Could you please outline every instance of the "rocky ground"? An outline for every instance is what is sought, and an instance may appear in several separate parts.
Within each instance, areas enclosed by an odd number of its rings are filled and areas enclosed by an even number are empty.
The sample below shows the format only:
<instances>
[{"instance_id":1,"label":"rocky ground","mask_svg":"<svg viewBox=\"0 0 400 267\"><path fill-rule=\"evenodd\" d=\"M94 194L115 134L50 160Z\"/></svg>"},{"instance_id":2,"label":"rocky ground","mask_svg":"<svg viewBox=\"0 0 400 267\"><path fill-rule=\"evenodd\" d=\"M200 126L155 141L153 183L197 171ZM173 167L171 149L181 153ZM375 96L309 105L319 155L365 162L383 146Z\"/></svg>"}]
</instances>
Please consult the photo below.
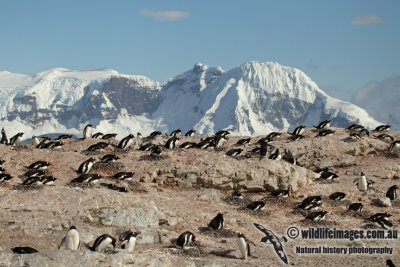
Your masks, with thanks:
<instances>
[{"instance_id":1,"label":"rocky ground","mask_svg":"<svg viewBox=\"0 0 400 267\"><path fill-rule=\"evenodd\" d=\"M233 157L224 155L241 137L230 137L227 143L219 150L183 149L163 149L163 157L149 158L149 152L139 151L137 143L124 152L112 146L101 152L85 152L86 148L100 140L96 139L83 140L73 139L64 141L64 146L60 150L34 149L31 145L16 147L0 145L0 158L6 161L3 166L14 178L0 184L0 192L0 266L278 266L284 264L277 255L272 245L259 242L263 234L254 227L253 223L258 223L273 231L279 237L286 236L288 242L281 242L288 259L288 265L301 266L384 266L386 259L392 259L395 264L400 264L399 240L312 240L292 239L287 237L287 229L292 226L302 229L313 227L329 227L339 229L379 229L369 225L367 218L376 212L389 212L395 229L399 230L400 216L400 200L391 201L391 207L381 207L375 199L383 197L389 187L400 183L400 157L386 152L390 144L373 138L374 134L355 141L347 141L348 130L334 128L334 136L315 137L317 133L312 129L305 130L305 138L298 141L290 141L287 133L270 143L281 150L289 149L298 160L297 167L285 161L274 161L248 153L262 136L252 138L251 144L245 146L241 156ZM59 244L71 224L76 226L83 241L91 245L97 236L107 233L116 237L128 229L141 232L135 252L99 253L83 249L78 251L56 250ZM92 156L97 158L110 153L118 155L121 159L115 163L97 164L90 172L102 175L101 182L110 183L127 188L129 192L118 192L99 185L88 187L74 187L67 185L77 175L76 171L81 162ZM45 160L53 163L47 172L57 178L53 186L27 188L21 186L25 167L37 160ZM295 247L333 246L345 248L356 247L384 247L393 248L393 254L298 254ZM294 209L305 197L312 195L323 195L323 209L329 212L324 222L316 223L304 219L307 212ZM269 197L265 210L257 212L246 209L245 205L252 200L258 200L269 195L269 191L278 188L287 188L290 184L295 192L290 198L279 200ZM236 236L236 232L242 232L257 245L251 247L253 256L246 260L240 259ZM188 230L196 235L197 245L184 250L174 248L174 242L179 234ZM363 170L368 178L376 183L366 193L359 192L353 181ZM336 182L317 181L318 175L313 171L318 167L326 167L340 176ZM207 229L207 225L218 212L225 212L225 230L216 232ZM108 177L119 171L135 171L133 182L118 182ZM24 255L11 254L11 248L17 246L30 246L37 249L39 253ZM361 213L347 211L350 202L362 202L365 208ZM348 196L342 201L332 201L326 198L335 191L345 192ZM233 188L241 189L244 200L231 199L230 194ZM181 141L199 142L201 137L181 138ZM152 142L164 143L168 137L159 137ZM400 139L400 132L389 132L396 139Z\"/></svg>"}]
</instances>

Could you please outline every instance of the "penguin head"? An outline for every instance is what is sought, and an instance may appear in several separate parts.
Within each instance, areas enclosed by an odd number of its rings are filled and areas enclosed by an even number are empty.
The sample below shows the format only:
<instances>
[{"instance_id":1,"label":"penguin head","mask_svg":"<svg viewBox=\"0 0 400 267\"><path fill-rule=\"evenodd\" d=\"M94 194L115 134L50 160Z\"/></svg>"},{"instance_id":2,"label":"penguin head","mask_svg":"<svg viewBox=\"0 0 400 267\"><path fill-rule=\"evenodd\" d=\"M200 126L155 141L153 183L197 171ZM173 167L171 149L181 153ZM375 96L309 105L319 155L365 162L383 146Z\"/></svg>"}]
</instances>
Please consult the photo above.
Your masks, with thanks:
<instances>
[{"instance_id":1,"label":"penguin head","mask_svg":"<svg viewBox=\"0 0 400 267\"><path fill-rule=\"evenodd\" d=\"M365 176L365 173L364 172L360 172L362 173L359 175L364 176Z\"/></svg>"},{"instance_id":2,"label":"penguin head","mask_svg":"<svg viewBox=\"0 0 400 267\"><path fill-rule=\"evenodd\" d=\"M73 225L69 228L69 230L76 229L74 230L78 229Z\"/></svg>"},{"instance_id":3,"label":"penguin head","mask_svg":"<svg viewBox=\"0 0 400 267\"><path fill-rule=\"evenodd\" d=\"M142 233L140 232L135 232L134 231L133 236L136 237Z\"/></svg>"},{"instance_id":4,"label":"penguin head","mask_svg":"<svg viewBox=\"0 0 400 267\"><path fill-rule=\"evenodd\" d=\"M244 238L244 234L240 232L238 232L237 235L238 238Z\"/></svg>"}]
</instances>

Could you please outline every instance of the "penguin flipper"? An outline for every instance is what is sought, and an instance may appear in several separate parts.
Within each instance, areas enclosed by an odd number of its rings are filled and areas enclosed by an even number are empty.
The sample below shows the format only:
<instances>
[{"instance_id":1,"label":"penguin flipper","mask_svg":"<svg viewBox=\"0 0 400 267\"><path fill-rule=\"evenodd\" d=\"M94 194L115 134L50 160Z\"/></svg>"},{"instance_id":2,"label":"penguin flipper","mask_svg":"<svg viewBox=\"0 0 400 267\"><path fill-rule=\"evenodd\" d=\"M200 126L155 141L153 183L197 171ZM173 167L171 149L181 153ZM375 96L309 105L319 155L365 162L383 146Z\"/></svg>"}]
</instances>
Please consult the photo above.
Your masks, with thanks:
<instances>
[{"instance_id":1,"label":"penguin flipper","mask_svg":"<svg viewBox=\"0 0 400 267\"><path fill-rule=\"evenodd\" d=\"M58 248L59 250L64 242L65 242L66 236L64 236L61 241L59 245L58 244Z\"/></svg>"}]
</instances>

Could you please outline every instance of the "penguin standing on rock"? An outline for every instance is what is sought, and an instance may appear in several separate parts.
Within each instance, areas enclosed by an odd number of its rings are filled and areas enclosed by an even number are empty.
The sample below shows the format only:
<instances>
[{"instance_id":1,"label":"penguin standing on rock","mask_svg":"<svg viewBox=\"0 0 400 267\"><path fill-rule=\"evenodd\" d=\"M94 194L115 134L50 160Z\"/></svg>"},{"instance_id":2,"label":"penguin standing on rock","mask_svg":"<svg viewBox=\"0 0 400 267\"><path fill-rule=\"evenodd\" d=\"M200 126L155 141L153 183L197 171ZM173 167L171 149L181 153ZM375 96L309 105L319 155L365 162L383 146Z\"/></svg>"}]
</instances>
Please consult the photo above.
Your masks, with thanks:
<instances>
[{"instance_id":1,"label":"penguin standing on rock","mask_svg":"<svg viewBox=\"0 0 400 267\"><path fill-rule=\"evenodd\" d=\"M359 191L366 192L368 188L368 185L365 174L364 172L361 172L361 174L358 180L358 187Z\"/></svg>"},{"instance_id":2,"label":"penguin standing on rock","mask_svg":"<svg viewBox=\"0 0 400 267\"><path fill-rule=\"evenodd\" d=\"M190 137L194 136L194 135L196 132L196 130L192 129L188 131L185 135L186 137Z\"/></svg>"},{"instance_id":3,"label":"penguin standing on rock","mask_svg":"<svg viewBox=\"0 0 400 267\"><path fill-rule=\"evenodd\" d=\"M167 142L166 141L165 148L170 149L174 149L178 143L179 138L175 136L171 137Z\"/></svg>"},{"instance_id":4,"label":"penguin standing on rock","mask_svg":"<svg viewBox=\"0 0 400 267\"><path fill-rule=\"evenodd\" d=\"M300 135L304 132L305 126L303 125L299 125L301 126L296 127L291 134L295 136Z\"/></svg>"},{"instance_id":5,"label":"penguin standing on rock","mask_svg":"<svg viewBox=\"0 0 400 267\"><path fill-rule=\"evenodd\" d=\"M3 127L1 131L2 137L0 141L0 144L3 144L7 145L8 143L8 139L6 135L6 133L4 127Z\"/></svg>"},{"instance_id":6,"label":"penguin standing on rock","mask_svg":"<svg viewBox=\"0 0 400 267\"><path fill-rule=\"evenodd\" d=\"M78 250L80 247L80 241L79 234L75 226L71 226L67 232L65 236L61 241L60 245L58 247L59 250L60 248L65 241L65 248L68 250Z\"/></svg>"},{"instance_id":7,"label":"penguin standing on rock","mask_svg":"<svg viewBox=\"0 0 400 267\"><path fill-rule=\"evenodd\" d=\"M317 125L319 126L313 126L317 129L322 129L330 127L330 124L331 120L325 120L321 122Z\"/></svg>"},{"instance_id":8,"label":"penguin standing on rock","mask_svg":"<svg viewBox=\"0 0 400 267\"><path fill-rule=\"evenodd\" d=\"M83 138L86 139L87 139L91 138L92 130L92 124L88 124L84 127L83 134Z\"/></svg>"},{"instance_id":9,"label":"penguin standing on rock","mask_svg":"<svg viewBox=\"0 0 400 267\"><path fill-rule=\"evenodd\" d=\"M188 245L193 245L195 242L195 236L192 232L188 231L185 232L179 235L178 240L177 238L176 245L177 247L185 249L185 247L190 246Z\"/></svg>"},{"instance_id":10,"label":"penguin standing on rock","mask_svg":"<svg viewBox=\"0 0 400 267\"><path fill-rule=\"evenodd\" d=\"M123 138L119 143L117 147L121 149L126 149L130 147L130 146L133 142L134 138L135 138L133 134L129 134L129 135Z\"/></svg>"},{"instance_id":11,"label":"penguin standing on rock","mask_svg":"<svg viewBox=\"0 0 400 267\"><path fill-rule=\"evenodd\" d=\"M116 244L116 239L110 235L108 234L104 234L98 237L97 237L93 245L90 249L91 251L100 252L104 252L111 244L113 248L113 250L115 250Z\"/></svg>"},{"instance_id":12,"label":"penguin standing on rock","mask_svg":"<svg viewBox=\"0 0 400 267\"><path fill-rule=\"evenodd\" d=\"M77 172L81 174L85 174L89 173L93 165L96 160L94 157L92 157L88 159L80 164L80 165Z\"/></svg>"},{"instance_id":13,"label":"penguin standing on rock","mask_svg":"<svg viewBox=\"0 0 400 267\"><path fill-rule=\"evenodd\" d=\"M243 233L239 232L238 234L237 232L238 241L238 245L241 256L242 259L246 260L247 258L247 257L251 256L250 249L250 241L245 237Z\"/></svg>"},{"instance_id":14,"label":"penguin standing on rock","mask_svg":"<svg viewBox=\"0 0 400 267\"><path fill-rule=\"evenodd\" d=\"M22 137L24 134L25 133L21 132L19 133L18 133L11 138L9 144L10 145L18 146L21 145L22 141Z\"/></svg>"},{"instance_id":15,"label":"penguin standing on rock","mask_svg":"<svg viewBox=\"0 0 400 267\"><path fill-rule=\"evenodd\" d=\"M180 130L182 129L177 129L173 131L172 131L170 135L172 137L179 137L180 136L182 131Z\"/></svg>"},{"instance_id":16,"label":"penguin standing on rock","mask_svg":"<svg viewBox=\"0 0 400 267\"><path fill-rule=\"evenodd\" d=\"M32 135L32 145L36 148L40 143L40 141L38 137L34 135L33 137Z\"/></svg>"},{"instance_id":17,"label":"penguin standing on rock","mask_svg":"<svg viewBox=\"0 0 400 267\"><path fill-rule=\"evenodd\" d=\"M221 213L218 213L211 221L208 225L208 226L214 230L219 230L223 229L224 225L224 220L223 215L225 214Z\"/></svg>"}]
</instances>

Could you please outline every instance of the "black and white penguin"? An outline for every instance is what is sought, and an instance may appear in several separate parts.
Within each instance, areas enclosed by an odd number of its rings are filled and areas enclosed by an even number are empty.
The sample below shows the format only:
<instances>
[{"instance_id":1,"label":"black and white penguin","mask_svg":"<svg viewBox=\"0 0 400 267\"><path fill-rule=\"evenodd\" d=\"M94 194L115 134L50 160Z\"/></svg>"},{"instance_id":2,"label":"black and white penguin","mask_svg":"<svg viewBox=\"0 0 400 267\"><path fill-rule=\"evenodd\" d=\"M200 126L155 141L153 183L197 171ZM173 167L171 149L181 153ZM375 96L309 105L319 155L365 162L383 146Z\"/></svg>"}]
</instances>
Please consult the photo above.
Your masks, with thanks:
<instances>
[{"instance_id":1,"label":"black and white penguin","mask_svg":"<svg viewBox=\"0 0 400 267\"><path fill-rule=\"evenodd\" d=\"M22 141L22 138L24 134L25 133L22 132L18 133L11 138L9 142L9 146L10 145L18 146L21 145Z\"/></svg>"},{"instance_id":2,"label":"black and white penguin","mask_svg":"<svg viewBox=\"0 0 400 267\"><path fill-rule=\"evenodd\" d=\"M312 220L312 221L316 222L325 220L325 215L329 212L325 211L318 211L316 212L312 212L306 216L306 219Z\"/></svg>"},{"instance_id":3,"label":"black and white penguin","mask_svg":"<svg viewBox=\"0 0 400 267\"><path fill-rule=\"evenodd\" d=\"M96 138L94 139L101 138L104 134L102 132L97 132L91 136L93 137L91 138Z\"/></svg>"},{"instance_id":4,"label":"black and white penguin","mask_svg":"<svg viewBox=\"0 0 400 267\"><path fill-rule=\"evenodd\" d=\"M108 143L102 142L98 142L98 143L91 145L87 148L87 151L95 151L102 150L108 147L109 145Z\"/></svg>"},{"instance_id":5,"label":"black and white penguin","mask_svg":"<svg viewBox=\"0 0 400 267\"><path fill-rule=\"evenodd\" d=\"M41 178L43 177L29 177L25 179L22 184L24 186L38 186L42 185L42 183Z\"/></svg>"},{"instance_id":6,"label":"black and white penguin","mask_svg":"<svg viewBox=\"0 0 400 267\"><path fill-rule=\"evenodd\" d=\"M41 176L40 178L42 185L53 185L54 183L54 182L58 179L53 176Z\"/></svg>"},{"instance_id":7,"label":"black and white penguin","mask_svg":"<svg viewBox=\"0 0 400 267\"><path fill-rule=\"evenodd\" d=\"M91 251L100 252L104 252L111 244L113 248L113 250L115 250L116 244L116 239L110 235L108 234L104 234L96 238L93 245L90 249Z\"/></svg>"},{"instance_id":8,"label":"black and white penguin","mask_svg":"<svg viewBox=\"0 0 400 267\"><path fill-rule=\"evenodd\" d=\"M251 138L244 138L239 140L238 140L235 145L239 146L249 144L251 140Z\"/></svg>"},{"instance_id":9,"label":"black and white penguin","mask_svg":"<svg viewBox=\"0 0 400 267\"><path fill-rule=\"evenodd\" d=\"M2 166L6 161L1 159L0 160L0 166Z\"/></svg>"},{"instance_id":10,"label":"black and white penguin","mask_svg":"<svg viewBox=\"0 0 400 267\"><path fill-rule=\"evenodd\" d=\"M119 143L117 147L120 149L126 149L130 147L133 142L135 137L134 136L133 134L129 134L129 135L123 138Z\"/></svg>"},{"instance_id":11,"label":"black and white penguin","mask_svg":"<svg viewBox=\"0 0 400 267\"><path fill-rule=\"evenodd\" d=\"M197 130L192 129L188 131L185 135L187 137L191 137L195 135L196 131Z\"/></svg>"},{"instance_id":12,"label":"black and white penguin","mask_svg":"<svg viewBox=\"0 0 400 267\"><path fill-rule=\"evenodd\" d=\"M132 180L132 178L135 173L133 172L119 172L115 174L111 177L118 180L120 180L128 181Z\"/></svg>"},{"instance_id":13,"label":"black and white penguin","mask_svg":"<svg viewBox=\"0 0 400 267\"><path fill-rule=\"evenodd\" d=\"M341 200L345 199L346 195L345 193L341 192L336 192L332 193L329 197L329 199L334 200Z\"/></svg>"},{"instance_id":14,"label":"black and white penguin","mask_svg":"<svg viewBox=\"0 0 400 267\"><path fill-rule=\"evenodd\" d=\"M176 245L177 247L185 249L185 247L192 245L195 243L195 236L192 232L188 231L184 231L186 232L181 233L178 238L176 242Z\"/></svg>"},{"instance_id":15,"label":"black and white penguin","mask_svg":"<svg viewBox=\"0 0 400 267\"><path fill-rule=\"evenodd\" d=\"M396 185L392 185L394 186L391 186L388 190L386 194L386 198L387 196L390 200L394 201L393 200L397 199L397 190L400 188Z\"/></svg>"},{"instance_id":16,"label":"black and white penguin","mask_svg":"<svg viewBox=\"0 0 400 267\"><path fill-rule=\"evenodd\" d=\"M369 134L370 135L368 130L364 128L360 130L359 130L358 134L360 137L364 137L368 136L369 138Z\"/></svg>"},{"instance_id":17,"label":"black and white penguin","mask_svg":"<svg viewBox=\"0 0 400 267\"><path fill-rule=\"evenodd\" d=\"M213 147L214 146L214 142L212 138L207 138L204 140L200 141L197 145L198 148L202 149L206 149L210 147Z\"/></svg>"},{"instance_id":18,"label":"black and white penguin","mask_svg":"<svg viewBox=\"0 0 400 267\"><path fill-rule=\"evenodd\" d=\"M322 171L322 172L319 177L318 179L325 180L336 180L338 177L338 175L332 172L328 171Z\"/></svg>"},{"instance_id":19,"label":"black and white penguin","mask_svg":"<svg viewBox=\"0 0 400 267\"><path fill-rule=\"evenodd\" d=\"M6 133L4 127L3 127L1 131L2 135L2 137L0 141L0 144L3 144L8 145L8 139L6 135Z\"/></svg>"},{"instance_id":20,"label":"black and white penguin","mask_svg":"<svg viewBox=\"0 0 400 267\"><path fill-rule=\"evenodd\" d=\"M395 140L397 141L392 142L388 149L389 152L395 152L399 151L400 147L400 140Z\"/></svg>"},{"instance_id":21,"label":"black and white penguin","mask_svg":"<svg viewBox=\"0 0 400 267\"><path fill-rule=\"evenodd\" d=\"M86 160L87 161L82 162L78 168L77 172L81 174L84 174L89 173L93 166L96 159L93 157L90 158Z\"/></svg>"},{"instance_id":22,"label":"black and white penguin","mask_svg":"<svg viewBox=\"0 0 400 267\"><path fill-rule=\"evenodd\" d=\"M233 157L236 156L240 155L240 153L244 150L240 148L236 148L238 149L231 149L226 152L226 155L229 156Z\"/></svg>"},{"instance_id":23,"label":"black and white penguin","mask_svg":"<svg viewBox=\"0 0 400 267\"><path fill-rule=\"evenodd\" d=\"M172 131L170 135L172 137L180 137L181 133L182 133L181 129L177 129L173 131Z\"/></svg>"},{"instance_id":24,"label":"black and white penguin","mask_svg":"<svg viewBox=\"0 0 400 267\"><path fill-rule=\"evenodd\" d=\"M4 170L6 169L0 166L0 174L3 173L5 173L6 170Z\"/></svg>"},{"instance_id":25,"label":"black and white penguin","mask_svg":"<svg viewBox=\"0 0 400 267\"><path fill-rule=\"evenodd\" d=\"M261 142L261 145L259 150L260 160L265 157L266 157L266 156L268 152L268 143L266 142Z\"/></svg>"},{"instance_id":26,"label":"black and white penguin","mask_svg":"<svg viewBox=\"0 0 400 267\"><path fill-rule=\"evenodd\" d=\"M32 144L33 144L35 148L42 149L46 147L46 146L49 141L47 138L43 139L39 139L35 136L33 137L32 138ZM39 142L37 145L38 140Z\"/></svg>"},{"instance_id":27,"label":"black and white penguin","mask_svg":"<svg viewBox=\"0 0 400 267\"><path fill-rule=\"evenodd\" d=\"M385 229L391 229L393 227L393 223L387 218L381 217L373 217L375 218L371 219L372 223L376 226Z\"/></svg>"},{"instance_id":28,"label":"black and white penguin","mask_svg":"<svg viewBox=\"0 0 400 267\"><path fill-rule=\"evenodd\" d=\"M360 177L358 179L357 186L359 190L359 191L366 192L368 188L368 185L366 177L364 172L361 172Z\"/></svg>"},{"instance_id":29,"label":"black and white penguin","mask_svg":"<svg viewBox=\"0 0 400 267\"><path fill-rule=\"evenodd\" d=\"M238 241L238 245L241 256L241 258L245 260L250 256L251 256L250 250L250 246L249 242L246 237L245 237L243 233L239 232L238 234L237 232Z\"/></svg>"},{"instance_id":30,"label":"black and white penguin","mask_svg":"<svg viewBox=\"0 0 400 267\"><path fill-rule=\"evenodd\" d=\"M158 136L161 136L163 134L159 131L152 131L154 132L150 133L149 137L152 138L154 138Z\"/></svg>"},{"instance_id":31,"label":"black and white penguin","mask_svg":"<svg viewBox=\"0 0 400 267\"><path fill-rule=\"evenodd\" d=\"M389 131L389 130L391 127L391 125L384 124L386 125L380 125L376 127L373 131L379 132L388 131Z\"/></svg>"},{"instance_id":32,"label":"black and white penguin","mask_svg":"<svg viewBox=\"0 0 400 267\"><path fill-rule=\"evenodd\" d=\"M24 176L29 177L39 177L44 175L45 173L45 171L43 170L34 169L30 169L24 173Z\"/></svg>"},{"instance_id":33,"label":"black and white penguin","mask_svg":"<svg viewBox=\"0 0 400 267\"><path fill-rule=\"evenodd\" d=\"M92 124L88 124L84 127L83 134L83 138L86 139L87 139L91 138L92 132Z\"/></svg>"},{"instance_id":34,"label":"black and white penguin","mask_svg":"<svg viewBox=\"0 0 400 267\"><path fill-rule=\"evenodd\" d=\"M224 138L231 133L228 131L222 130L217 132L216 131L215 136L217 136L224 137Z\"/></svg>"},{"instance_id":35,"label":"black and white penguin","mask_svg":"<svg viewBox=\"0 0 400 267\"><path fill-rule=\"evenodd\" d=\"M345 138L344 141L354 141L358 140L362 138L358 133L352 132L351 132L349 136L350 137Z\"/></svg>"},{"instance_id":36,"label":"black and white penguin","mask_svg":"<svg viewBox=\"0 0 400 267\"><path fill-rule=\"evenodd\" d=\"M32 143L33 147L35 147L36 149L37 145L39 145L40 141L37 136L33 135L32 138Z\"/></svg>"},{"instance_id":37,"label":"black and white penguin","mask_svg":"<svg viewBox=\"0 0 400 267\"><path fill-rule=\"evenodd\" d=\"M127 251L128 252L133 252L135 248L137 236L141 234L140 232L135 232L129 231L124 233L120 236L120 240L122 243L121 249L123 249Z\"/></svg>"},{"instance_id":38,"label":"black and white penguin","mask_svg":"<svg viewBox=\"0 0 400 267\"><path fill-rule=\"evenodd\" d=\"M63 134L59 136L54 140L60 140L71 139L72 137L72 135L70 134Z\"/></svg>"},{"instance_id":39,"label":"black and white penguin","mask_svg":"<svg viewBox=\"0 0 400 267\"><path fill-rule=\"evenodd\" d=\"M269 158L269 159L279 161L282 157L278 148L276 148L275 152L270 155Z\"/></svg>"},{"instance_id":40,"label":"black and white penguin","mask_svg":"<svg viewBox=\"0 0 400 267\"><path fill-rule=\"evenodd\" d=\"M329 128L330 126L330 124L331 120L329 119L327 120L325 120L319 123L318 126L312 126L315 127L317 129L322 130L320 129Z\"/></svg>"},{"instance_id":41,"label":"black and white penguin","mask_svg":"<svg viewBox=\"0 0 400 267\"><path fill-rule=\"evenodd\" d=\"M242 193L238 190L233 190L231 194L231 198L243 199Z\"/></svg>"},{"instance_id":42,"label":"black and white penguin","mask_svg":"<svg viewBox=\"0 0 400 267\"><path fill-rule=\"evenodd\" d=\"M177 145L179 141L179 138L174 136L175 137L171 137L167 142L166 141L165 148L170 149L174 149Z\"/></svg>"},{"instance_id":43,"label":"black and white penguin","mask_svg":"<svg viewBox=\"0 0 400 267\"><path fill-rule=\"evenodd\" d=\"M353 124L348 127L346 129L350 131L355 131L360 130L366 127L363 126L358 124Z\"/></svg>"},{"instance_id":44,"label":"black and white penguin","mask_svg":"<svg viewBox=\"0 0 400 267\"><path fill-rule=\"evenodd\" d=\"M224 225L224 220L223 215L225 214L221 213L218 213L210 222L208 225L208 227L212 228L214 230L219 230L223 229Z\"/></svg>"},{"instance_id":45,"label":"black and white penguin","mask_svg":"<svg viewBox=\"0 0 400 267\"><path fill-rule=\"evenodd\" d=\"M212 141L211 146L216 147L214 148L219 148L223 146L224 143L228 140L226 136L225 135L223 136L215 136Z\"/></svg>"},{"instance_id":46,"label":"black and white penguin","mask_svg":"<svg viewBox=\"0 0 400 267\"><path fill-rule=\"evenodd\" d=\"M71 185L79 185L77 184L86 185L95 184L102 178L100 175L96 174L83 174L75 178L68 183Z\"/></svg>"},{"instance_id":47,"label":"black and white penguin","mask_svg":"<svg viewBox=\"0 0 400 267\"><path fill-rule=\"evenodd\" d=\"M119 159L120 159L117 155L111 154L107 154L103 156L100 160L101 163L115 162L116 161Z\"/></svg>"},{"instance_id":48,"label":"black and white penguin","mask_svg":"<svg viewBox=\"0 0 400 267\"><path fill-rule=\"evenodd\" d=\"M0 183L10 180L13 178L10 174L6 173L1 173L0 176Z\"/></svg>"},{"instance_id":49,"label":"black and white penguin","mask_svg":"<svg viewBox=\"0 0 400 267\"><path fill-rule=\"evenodd\" d=\"M394 141L394 137L392 137L392 136L388 134L383 133L381 134L377 135L379 136L375 136L375 138L385 142L392 142Z\"/></svg>"},{"instance_id":50,"label":"black and white penguin","mask_svg":"<svg viewBox=\"0 0 400 267\"><path fill-rule=\"evenodd\" d=\"M48 169L49 166L51 166L51 163L46 161L37 161L35 162L25 168L39 170L44 170Z\"/></svg>"},{"instance_id":51,"label":"black and white penguin","mask_svg":"<svg viewBox=\"0 0 400 267\"><path fill-rule=\"evenodd\" d=\"M282 157L283 160L293 165L296 165L297 164L297 160L296 159L290 150L289 150L285 148L284 151L284 153Z\"/></svg>"},{"instance_id":52,"label":"black and white penguin","mask_svg":"<svg viewBox=\"0 0 400 267\"><path fill-rule=\"evenodd\" d=\"M301 125L297 127L293 130L293 132L289 134L293 135L300 135L305 131L303 130L307 127L303 125Z\"/></svg>"},{"instance_id":53,"label":"black and white penguin","mask_svg":"<svg viewBox=\"0 0 400 267\"><path fill-rule=\"evenodd\" d=\"M316 173L321 174L323 172L328 172L328 170L329 172L328 167L322 168L318 167L313 171Z\"/></svg>"},{"instance_id":54,"label":"black and white penguin","mask_svg":"<svg viewBox=\"0 0 400 267\"><path fill-rule=\"evenodd\" d=\"M160 146L158 145L153 145L150 150L151 151L150 155L153 156L158 155L162 155L162 150Z\"/></svg>"},{"instance_id":55,"label":"black and white penguin","mask_svg":"<svg viewBox=\"0 0 400 267\"><path fill-rule=\"evenodd\" d=\"M318 196L310 196L304 199L298 207L298 208L306 210L315 210L319 208L321 206L322 202L322 198L319 194Z\"/></svg>"},{"instance_id":56,"label":"black and white penguin","mask_svg":"<svg viewBox=\"0 0 400 267\"><path fill-rule=\"evenodd\" d=\"M286 189L277 189L271 192L271 195L275 197L276 198L285 198L289 197L290 192L291 194L292 188L290 184L288 187L288 189L284 190Z\"/></svg>"},{"instance_id":57,"label":"black and white penguin","mask_svg":"<svg viewBox=\"0 0 400 267\"><path fill-rule=\"evenodd\" d=\"M379 213L373 214L373 215L369 217L369 220L373 221L379 218L383 218L384 219L389 220L389 219L392 215L386 212L384 213Z\"/></svg>"},{"instance_id":58,"label":"black and white penguin","mask_svg":"<svg viewBox=\"0 0 400 267\"><path fill-rule=\"evenodd\" d=\"M361 203L351 203L349 206L349 210L356 211L362 211L363 207L363 204Z\"/></svg>"},{"instance_id":59,"label":"black and white penguin","mask_svg":"<svg viewBox=\"0 0 400 267\"><path fill-rule=\"evenodd\" d=\"M112 184L106 183L100 183L100 185L109 189L112 190L125 193L129 191L124 187L120 187Z\"/></svg>"},{"instance_id":60,"label":"black and white penguin","mask_svg":"<svg viewBox=\"0 0 400 267\"><path fill-rule=\"evenodd\" d=\"M396 267L394 263L393 263L391 259L387 259L386 262L386 267Z\"/></svg>"},{"instance_id":61,"label":"black and white penguin","mask_svg":"<svg viewBox=\"0 0 400 267\"><path fill-rule=\"evenodd\" d=\"M55 141L50 141L44 144L42 148L51 149L57 149L61 148L64 144L63 143L61 140L53 140Z\"/></svg>"},{"instance_id":62,"label":"black and white penguin","mask_svg":"<svg viewBox=\"0 0 400 267\"><path fill-rule=\"evenodd\" d=\"M39 251L31 247L27 247L28 246L24 247L16 247L12 248L13 253L18 254L31 254L39 252Z\"/></svg>"},{"instance_id":63,"label":"black and white penguin","mask_svg":"<svg viewBox=\"0 0 400 267\"><path fill-rule=\"evenodd\" d=\"M65 249L70 250L78 250L80 247L80 241L79 232L78 232L76 227L75 226L71 226L67 232L65 236L61 241L60 245L58 247L59 250L63 243L65 243Z\"/></svg>"},{"instance_id":64,"label":"black and white penguin","mask_svg":"<svg viewBox=\"0 0 400 267\"><path fill-rule=\"evenodd\" d=\"M185 149L192 148L193 148L197 147L197 143L193 142L185 142L181 144L180 147L181 148Z\"/></svg>"},{"instance_id":65,"label":"black and white penguin","mask_svg":"<svg viewBox=\"0 0 400 267\"><path fill-rule=\"evenodd\" d=\"M110 134L106 134L101 137L101 139L107 140L110 139L114 139L117 135L117 133L112 133Z\"/></svg>"},{"instance_id":66,"label":"black and white penguin","mask_svg":"<svg viewBox=\"0 0 400 267\"><path fill-rule=\"evenodd\" d=\"M332 135L336 132L330 129L324 129L320 131L319 131L316 137L320 137Z\"/></svg>"},{"instance_id":67,"label":"black and white penguin","mask_svg":"<svg viewBox=\"0 0 400 267\"><path fill-rule=\"evenodd\" d=\"M292 141L297 141L305 138L304 137L304 136L300 134L296 135L293 135L288 138Z\"/></svg>"},{"instance_id":68,"label":"black and white penguin","mask_svg":"<svg viewBox=\"0 0 400 267\"><path fill-rule=\"evenodd\" d=\"M255 211L259 210L263 210L265 207L266 203L266 199L264 198L263 200L250 202L246 207L251 210Z\"/></svg>"},{"instance_id":69,"label":"black and white penguin","mask_svg":"<svg viewBox=\"0 0 400 267\"><path fill-rule=\"evenodd\" d=\"M276 140L277 138L281 136L281 133L277 132L272 132L270 133L265 137L268 142Z\"/></svg>"},{"instance_id":70,"label":"black and white penguin","mask_svg":"<svg viewBox=\"0 0 400 267\"><path fill-rule=\"evenodd\" d=\"M142 144L139 149L140 150L145 151L149 151L151 150L153 146L155 146L154 144L150 143L145 143L147 144Z\"/></svg>"}]
</instances>

